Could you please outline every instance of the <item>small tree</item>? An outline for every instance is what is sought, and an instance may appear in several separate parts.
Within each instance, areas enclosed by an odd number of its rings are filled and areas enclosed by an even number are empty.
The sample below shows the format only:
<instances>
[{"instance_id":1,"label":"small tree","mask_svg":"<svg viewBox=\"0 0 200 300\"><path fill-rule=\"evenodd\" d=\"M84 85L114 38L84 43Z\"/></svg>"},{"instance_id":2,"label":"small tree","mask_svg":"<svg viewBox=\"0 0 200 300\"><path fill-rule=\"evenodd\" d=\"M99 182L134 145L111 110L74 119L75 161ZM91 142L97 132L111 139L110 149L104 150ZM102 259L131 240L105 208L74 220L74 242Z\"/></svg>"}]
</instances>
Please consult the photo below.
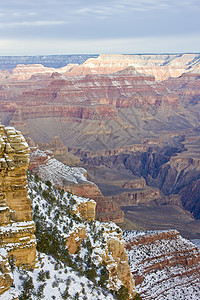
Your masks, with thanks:
<instances>
[{"instance_id":1,"label":"small tree","mask_svg":"<svg viewBox=\"0 0 200 300\"><path fill-rule=\"evenodd\" d=\"M118 291L116 293L117 300L125 300L129 299L129 297L128 288L123 285L122 285Z\"/></svg>"},{"instance_id":2,"label":"small tree","mask_svg":"<svg viewBox=\"0 0 200 300\"><path fill-rule=\"evenodd\" d=\"M34 287L32 277L28 276L24 281L22 285L23 289L22 293L19 297L19 300L30 300L32 295L34 294Z\"/></svg>"}]
</instances>

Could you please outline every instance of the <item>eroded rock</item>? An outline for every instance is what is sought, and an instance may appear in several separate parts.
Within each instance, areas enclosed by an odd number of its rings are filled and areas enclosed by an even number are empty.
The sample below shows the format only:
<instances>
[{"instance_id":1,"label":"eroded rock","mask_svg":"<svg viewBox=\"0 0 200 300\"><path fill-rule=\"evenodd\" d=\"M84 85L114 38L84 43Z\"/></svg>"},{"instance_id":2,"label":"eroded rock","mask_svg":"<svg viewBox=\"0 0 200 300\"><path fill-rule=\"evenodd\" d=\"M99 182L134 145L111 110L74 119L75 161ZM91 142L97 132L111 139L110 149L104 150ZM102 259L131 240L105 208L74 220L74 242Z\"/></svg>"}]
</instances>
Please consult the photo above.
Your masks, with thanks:
<instances>
[{"instance_id":1,"label":"eroded rock","mask_svg":"<svg viewBox=\"0 0 200 300\"><path fill-rule=\"evenodd\" d=\"M11 127L5 127L0 124L0 236L1 240L0 245L8 251L8 257L14 256L17 266L22 265L28 267L32 267L35 265L36 255L36 242L34 233L35 229L35 225L32 218L32 212L31 201L27 195L27 178L26 173L29 163L29 153L30 151L28 145L20 132Z\"/></svg>"}]
</instances>

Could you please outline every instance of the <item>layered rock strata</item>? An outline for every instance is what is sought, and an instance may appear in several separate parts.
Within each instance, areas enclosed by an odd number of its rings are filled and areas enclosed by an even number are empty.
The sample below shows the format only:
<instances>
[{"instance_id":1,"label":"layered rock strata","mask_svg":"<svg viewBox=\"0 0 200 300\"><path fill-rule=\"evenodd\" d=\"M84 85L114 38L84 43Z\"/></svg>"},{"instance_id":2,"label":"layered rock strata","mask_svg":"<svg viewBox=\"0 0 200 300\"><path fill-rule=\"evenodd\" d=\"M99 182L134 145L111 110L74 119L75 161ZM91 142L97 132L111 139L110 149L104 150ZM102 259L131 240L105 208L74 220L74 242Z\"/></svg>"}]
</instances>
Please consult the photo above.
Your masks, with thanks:
<instances>
[{"instance_id":1,"label":"layered rock strata","mask_svg":"<svg viewBox=\"0 0 200 300\"><path fill-rule=\"evenodd\" d=\"M130 55L108 54L102 54L95 58L90 58L80 66L76 66L72 67L69 73L71 76L87 74L100 74L113 73L126 68L132 65L138 72L155 76L156 79L161 81L166 79L170 77L178 77L184 73L199 70L199 54L182 54L164 55L160 54L156 55Z\"/></svg>"},{"instance_id":2,"label":"layered rock strata","mask_svg":"<svg viewBox=\"0 0 200 300\"><path fill-rule=\"evenodd\" d=\"M160 299L164 300L171 299L199 299L200 293L199 282L200 284L200 251L193 243L181 237L179 233L175 230L169 230L171 231L149 232L126 232L125 235L126 245L132 273L135 280L136 288L141 296L141 298L146 300L151 299Z\"/></svg>"},{"instance_id":3,"label":"layered rock strata","mask_svg":"<svg viewBox=\"0 0 200 300\"><path fill-rule=\"evenodd\" d=\"M173 142L168 141L168 136L186 135L189 130L198 136L200 115L199 102L199 54L179 54L175 55L102 55L95 59L89 60L80 66L72 66L65 72L58 70L47 70L41 66L20 66L11 74L22 75L25 69L27 74L33 74L31 78L27 80L16 81L11 77L2 82L0 90L0 118L8 124L14 125L32 138L36 143L49 143L51 149L55 151L58 158L65 162L70 161L80 163L81 158L87 164L86 158L97 156L97 164L105 164L105 160L109 159L108 168L120 160L119 155L124 156L125 167L139 177L144 176L148 185L161 189L165 196L170 194L179 193L184 207L188 209L194 214L195 218L199 218L199 198L197 192L193 197L195 201L190 203L186 186L199 179L199 172L197 167L199 142L194 142L192 151L188 153L188 158L181 156L185 163L174 162L175 158L167 161L160 152L161 147L167 148L168 156L176 156L180 149L174 150ZM125 154L138 151L142 154L136 163L133 155L127 158ZM181 165L186 165L186 159L191 167L181 169ZM154 75L158 81L173 76L173 78L160 82L156 81ZM95 194L97 202L103 196ZM152 154L149 154L149 145L153 148ZM87 190L88 186L84 185L82 190ZM36 72L44 72L44 76L40 75ZM180 190L184 187L184 195ZM50 143L53 137L54 145ZM59 137L56 141L55 136Z\"/></svg>"},{"instance_id":4,"label":"layered rock strata","mask_svg":"<svg viewBox=\"0 0 200 300\"><path fill-rule=\"evenodd\" d=\"M48 76L55 72L57 72L69 76L73 76L91 74L99 74L114 73L130 66L134 66L138 72L148 74L155 76L157 80L164 80L170 77L179 77L183 72L199 71L199 54L175 54L135 55L106 54L102 54L97 57L93 56L80 65L71 63L64 67L56 69L49 66L52 65L54 68L54 62L52 61L56 58L51 57L52 64L48 63L48 68L40 64L31 64L25 65L20 62L20 57L18 60L20 64L16 66L16 68L12 70L11 74L7 74L7 78L14 80L21 80L28 79L35 74L40 74ZM85 59L79 59L82 63ZM40 62L44 62L42 58ZM65 61L68 61L67 57Z\"/></svg>"},{"instance_id":5,"label":"layered rock strata","mask_svg":"<svg viewBox=\"0 0 200 300\"><path fill-rule=\"evenodd\" d=\"M46 151L37 150L33 152L32 151L30 165L29 169L34 172L37 173L40 178L44 180L48 180L54 185L67 191L79 196L89 198L95 200L97 204L97 208L96 217L103 221L109 221L111 220L119 223L123 223L124 214L118 205L110 199L111 200L107 201L102 194L97 185L92 182L87 180L87 172L84 168L76 167L70 167L62 163L55 159L52 152ZM88 213L88 218L94 219L93 214ZM84 207L80 208L84 215ZM88 212L91 209L88 207ZM91 201L91 203L91 208L93 205Z\"/></svg>"},{"instance_id":6,"label":"layered rock strata","mask_svg":"<svg viewBox=\"0 0 200 300\"><path fill-rule=\"evenodd\" d=\"M66 246L68 249L70 253L75 254L78 249L80 249L81 244L82 240L83 240L87 237L86 230L85 226L84 225L82 226L76 229L76 230L70 233L70 234L66 239L65 237L66 242Z\"/></svg>"},{"instance_id":7,"label":"layered rock strata","mask_svg":"<svg viewBox=\"0 0 200 300\"><path fill-rule=\"evenodd\" d=\"M21 133L13 128L0 125L0 202L1 206L0 213L0 233L1 241L0 245L8 251L8 257L14 257L16 265L23 265L27 267L32 267L35 265L36 257L36 242L34 234L35 226L32 217L32 212L31 201L27 195L27 186L26 173L29 163L29 147Z\"/></svg>"}]
</instances>

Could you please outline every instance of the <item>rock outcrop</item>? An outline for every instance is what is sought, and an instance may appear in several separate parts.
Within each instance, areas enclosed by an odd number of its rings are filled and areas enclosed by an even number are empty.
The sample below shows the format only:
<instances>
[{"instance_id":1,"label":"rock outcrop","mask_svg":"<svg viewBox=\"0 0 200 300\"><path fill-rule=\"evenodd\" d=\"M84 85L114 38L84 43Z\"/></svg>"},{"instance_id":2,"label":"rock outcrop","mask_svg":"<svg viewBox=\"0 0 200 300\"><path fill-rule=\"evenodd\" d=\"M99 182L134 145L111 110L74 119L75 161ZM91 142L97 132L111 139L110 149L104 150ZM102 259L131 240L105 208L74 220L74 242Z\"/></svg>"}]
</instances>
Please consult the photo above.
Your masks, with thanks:
<instances>
[{"instance_id":1,"label":"rock outcrop","mask_svg":"<svg viewBox=\"0 0 200 300\"><path fill-rule=\"evenodd\" d=\"M84 225L74 230L76 231L71 232L69 236L65 238L66 242L66 246L71 254L75 254L80 248L82 240L83 240L87 237L86 233L86 229Z\"/></svg>"},{"instance_id":2,"label":"rock outcrop","mask_svg":"<svg viewBox=\"0 0 200 300\"><path fill-rule=\"evenodd\" d=\"M199 100L200 88L200 74L198 73L184 73L179 77L175 79L176 78L169 78L169 79L165 81L165 85L171 90L176 92L179 96L181 102L187 105L191 104L194 105L198 104Z\"/></svg>"},{"instance_id":3,"label":"rock outcrop","mask_svg":"<svg viewBox=\"0 0 200 300\"><path fill-rule=\"evenodd\" d=\"M14 259L16 266L22 265L28 268L35 266L36 258L36 240L34 235L35 227L32 217L32 212L31 201L27 195L27 186L26 173L29 163L29 147L21 133L10 127L5 127L0 124L0 237L1 239L0 246L8 252L8 257ZM6 257L4 254L1 261L2 266L1 291L0 293L5 291L12 281L7 273L8 269L5 261Z\"/></svg>"},{"instance_id":4,"label":"rock outcrop","mask_svg":"<svg viewBox=\"0 0 200 300\"><path fill-rule=\"evenodd\" d=\"M130 190L128 191L123 192L123 191L119 194L106 197L106 199L111 199L120 206L132 206L141 204L150 205L150 204L153 200L154 202L160 198L161 197L160 192L159 190L154 188L150 188L146 186L145 188L141 189Z\"/></svg>"},{"instance_id":5,"label":"rock outcrop","mask_svg":"<svg viewBox=\"0 0 200 300\"><path fill-rule=\"evenodd\" d=\"M165 300L170 299L198 299L200 295L200 290L199 286L200 280L200 250L191 242L181 237L179 233L175 230L169 230L171 231L149 232L125 232L126 247L131 267L131 271L135 280L136 288L142 299L161 299Z\"/></svg>"},{"instance_id":6,"label":"rock outcrop","mask_svg":"<svg viewBox=\"0 0 200 300\"><path fill-rule=\"evenodd\" d=\"M135 285L132 274L131 274L129 265L128 261L128 257L127 253L125 249L125 241L121 239L122 235L122 231L118 228L118 229L115 228L111 229L109 224L109 226L104 226L104 235L106 242L106 247L107 245L106 251L106 256L103 257L103 259L106 263L109 269L109 283L110 289L114 289L115 291L119 279L123 284L124 286L128 288L131 299L136 293L135 290Z\"/></svg>"}]
</instances>

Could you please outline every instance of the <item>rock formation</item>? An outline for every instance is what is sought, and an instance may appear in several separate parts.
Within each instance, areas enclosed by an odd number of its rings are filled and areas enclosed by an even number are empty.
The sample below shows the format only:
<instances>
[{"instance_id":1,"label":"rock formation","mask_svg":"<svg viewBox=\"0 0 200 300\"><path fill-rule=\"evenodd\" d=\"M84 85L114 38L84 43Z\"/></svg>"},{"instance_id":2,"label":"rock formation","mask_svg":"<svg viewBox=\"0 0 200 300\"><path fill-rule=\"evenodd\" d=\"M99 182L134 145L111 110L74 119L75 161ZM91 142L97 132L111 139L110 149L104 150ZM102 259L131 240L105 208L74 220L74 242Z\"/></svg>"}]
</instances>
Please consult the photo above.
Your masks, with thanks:
<instances>
[{"instance_id":1,"label":"rock formation","mask_svg":"<svg viewBox=\"0 0 200 300\"><path fill-rule=\"evenodd\" d=\"M13 128L0 125L0 202L1 206L0 213L0 228L1 246L8 251L8 257L14 257L17 266L22 265L29 268L34 266L36 261L36 242L34 234L35 226L32 217L32 212L31 201L27 196L27 188L26 173L29 163L29 150L28 145L21 133Z\"/></svg>"},{"instance_id":2,"label":"rock formation","mask_svg":"<svg viewBox=\"0 0 200 300\"><path fill-rule=\"evenodd\" d=\"M131 267L131 271L135 280L136 288L142 299L148 300L153 299L199 299L200 291L199 285L200 281L200 250L191 242L181 237L179 233L175 230L169 230L171 231L147 232L125 232L126 247Z\"/></svg>"},{"instance_id":3,"label":"rock formation","mask_svg":"<svg viewBox=\"0 0 200 300\"><path fill-rule=\"evenodd\" d=\"M178 77L184 73L199 70L199 54L189 54L159 55L133 55L103 54L98 57L89 59L81 65L72 67L69 73L70 76L90 74L99 74L114 73L120 70L122 70L132 65L138 72L155 76L156 80L160 80L161 81L169 78L170 77Z\"/></svg>"},{"instance_id":4,"label":"rock formation","mask_svg":"<svg viewBox=\"0 0 200 300\"><path fill-rule=\"evenodd\" d=\"M122 233L122 232L118 227L118 230L115 229L111 230L110 227L105 225L104 228L104 236L106 241L107 249L106 256L102 258L106 263L108 265L109 271L109 281L110 289L115 289L118 284L118 279L119 281L120 279L124 286L128 288L131 297L135 296L135 284L131 273L130 270L127 253L125 249L125 241L121 239Z\"/></svg>"},{"instance_id":5,"label":"rock formation","mask_svg":"<svg viewBox=\"0 0 200 300\"><path fill-rule=\"evenodd\" d=\"M87 237L86 233L86 229L84 225L82 226L76 229L76 230L70 233L70 234L66 239L65 237L66 242L66 246L68 249L70 253L75 254L78 249L80 249L81 244L82 240L83 240Z\"/></svg>"},{"instance_id":6,"label":"rock formation","mask_svg":"<svg viewBox=\"0 0 200 300\"><path fill-rule=\"evenodd\" d=\"M16 68L17 65L39 65L37 64L42 65L41 64L47 68L61 68L69 64L74 64L72 65L80 64L87 60L89 58L96 57L99 55L80 54L76 55L76 54L73 55L48 55L42 56L44 55L30 56L0 56L0 70L7 70L11 71L12 69Z\"/></svg>"},{"instance_id":7,"label":"rock formation","mask_svg":"<svg viewBox=\"0 0 200 300\"><path fill-rule=\"evenodd\" d=\"M39 74L46 75L50 75L54 72L65 74L65 76L72 76L92 74L103 74L114 73L118 71L122 70L128 67L133 66L138 72L155 76L156 79L161 81L169 78L170 77L177 77L181 76L184 72L199 72L199 54L189 54L159 55L124 55L102 54L97 57L90 58L80 65L76 64L69 64L65 67L60 68L56 69L49 67L47 68L40 64L36 64L28 65L19 64L12 72L10 76L7 75L9 79L16 80L22 80L29 79L32 75L37 74L37 77ZM53 57L52 59L52 66L53 64Z\"/></svg>"}]
</instances>

